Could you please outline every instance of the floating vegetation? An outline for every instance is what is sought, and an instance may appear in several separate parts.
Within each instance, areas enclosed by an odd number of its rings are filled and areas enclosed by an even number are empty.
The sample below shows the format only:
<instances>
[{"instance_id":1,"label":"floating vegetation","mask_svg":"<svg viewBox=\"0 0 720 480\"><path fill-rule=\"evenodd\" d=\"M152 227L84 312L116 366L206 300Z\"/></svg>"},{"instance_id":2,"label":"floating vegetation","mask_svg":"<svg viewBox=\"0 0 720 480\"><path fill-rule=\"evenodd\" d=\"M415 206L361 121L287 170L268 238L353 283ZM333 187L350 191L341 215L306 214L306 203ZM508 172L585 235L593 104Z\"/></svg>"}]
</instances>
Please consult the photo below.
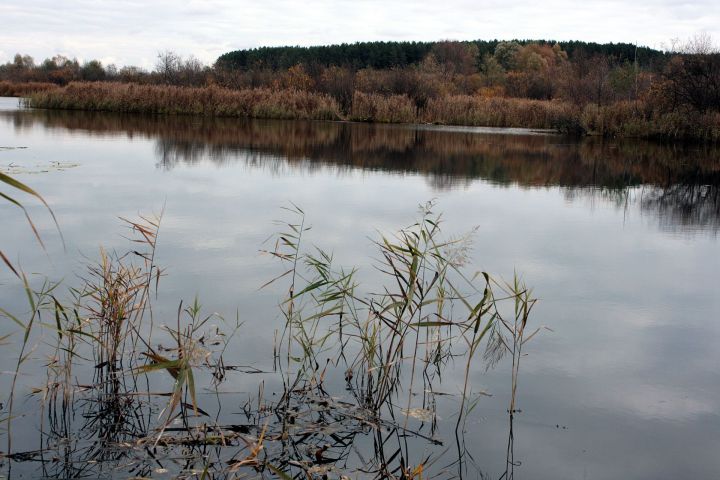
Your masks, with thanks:
<instances>
[{"instance_id":1,"label":"floating vegetation","mask_svg":"<svg viewBox=\"0 0 720 480\"><path fill-rule=\"evenodd\" d=\"M246 334L247 325L205 312L197 299L189 304L180 302L174 319L159 318L152 305L165 272L154 261L162 216L125 220L134 245L124 254L101 250L98 261L88 267L80 286L69 289L70 300L62 300L58 284L47 284L37 291L26 288L33 318L24 325L24 351L49 346L46 383L33 390L31 399L41 406L39 448L24 451L13 446L14 424L27 419L12 409L21 392L10 391L7 414L1 418L7 433L6 451L0 458L10 475L13 468L50 478L102 477L243 478L361 478L400 479L481 477L464 439L467 417L487 393L476 389L469 380L472 366L481 362L489 369L508 353L512 358L512 394L508 401L510 429L506 478L513 477L512 428L522 346L540 330L526 330L535 300L519 278L504 284L483 272L466 272L473 232L456 238L441 238L441 218L429 204L422 206L420 220L392 235L381 235L375 242L378 254L376 267L384 280L367 288L357 280L357 269L336 267L331 254L306 243L307 226L304 212L296 206L286 209L292 220L281 222L281 229L264 253L277 260L283 269L263 287L282 285L286 294L279 305L282 316L269 370L232 364L226 357L236 335ZM438 398L447 398L456 404L454 440L441 431L437 411ZM258 390L239 403L225 392L249 376ZM441 389L444 376L456 371L462 368L461 394L451 395ZM21 352L14 378L21 374L29 357ZM32 334L38 329L49 333L53 340Z\"/></svg>"},{"instance_id":2,"label":"floating vegetation","mask_svg":"<svg viewBox=\"0 0 720 480\"><path fill-rule=\"evenodd\" d=\"M21 165L12 162L4 165L0 165L0 172L8 175L31 174L48 173L54 171L65 171L74 168L79 167L81 163L69 162L51 161L47 163L30 165Z\"/></svg>"}]
</instances>

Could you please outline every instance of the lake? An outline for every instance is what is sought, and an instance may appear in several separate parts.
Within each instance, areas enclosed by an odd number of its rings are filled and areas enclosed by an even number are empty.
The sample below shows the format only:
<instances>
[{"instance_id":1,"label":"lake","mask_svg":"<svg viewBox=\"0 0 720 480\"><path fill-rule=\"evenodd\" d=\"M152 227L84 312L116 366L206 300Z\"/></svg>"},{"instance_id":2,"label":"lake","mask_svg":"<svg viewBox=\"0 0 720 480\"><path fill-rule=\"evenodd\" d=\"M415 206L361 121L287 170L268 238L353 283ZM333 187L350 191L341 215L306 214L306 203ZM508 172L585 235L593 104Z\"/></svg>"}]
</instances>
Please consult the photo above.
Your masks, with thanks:
<instances>
[{"instance_id":1,"label":"lake","mask_svg":"<svg viewBox=\"0 0 720 480\"><path fill-rule=\"evenodd\" d=\"M446 236L456 238L475 228L467 272L483 271L510 281L516 271L538 299L529 321L533 327L544 327L523 349L512 434L515 477L533 479L647 479L714 478L720 477L720 200L720 151L707 146L571 138L539 132L428 126L136 116L104 113L23 110L15 99L0 98L0 170L28 184L45 198L57 218L65 246L46 210L37 201L22 197L46 247L41 248L21 211L7 202L0 203L0 249L39 286L45 278L74 286L103 246L107 251L129 249L128 230L119 219L163 212L155 261L164 268L153 313L155 323L174 323L181 298L187 306L196 297L206 310L244 323L230 341L225 363L247 366L224 384L222 417L231 423L248 397L257 398L260 381L268 399L280 390L276 374L247 374L247 368L271 372L276 336L284 321L278 306L288 287L279 282L260 288L283 270L261 250L272 248L267 241L292 214L282 208L296 205L305 211L306 241L333 253L335 265L358 269L357 278L371 293L380 280L376 240L417 220L418 206L432 200ZM468 378L478 402L464 420L465 478L500 478L507 469L508 404L511 393L511 363L507 357L489 371L478 357ZM423 437L410 439L418 457L436 456L428 470L445 479L458 475L455 428L462 387L463 360L457 358L437 386L437 427L416 426ZM28 395L34 386L45 384L52 331L37 332L29 360L21 369L13 425L13 451L35 451L43 443L41 401ZM14 322L2 318L0 337L12 334L0 348L0 389L6 397L23 337ZM20 317L29 310L22 285L4 266L0 271L0 307ZM41 461L4 460L13 477L66 476L69 470L54 470L64 457ZM190 471L175 460L136 470L109 466L101 475L121 477L151 472L156 477ZM204 390L198 401L203 409L213 408L215 395ZM372 447L372 435L357 434L357 448ZM369 460L353 449L347 464L363 464ZM344 401L349 393L341 388L331 396ZM0 452L5 451L5 432L0 435Z\"/></svg>"}]
</instances>

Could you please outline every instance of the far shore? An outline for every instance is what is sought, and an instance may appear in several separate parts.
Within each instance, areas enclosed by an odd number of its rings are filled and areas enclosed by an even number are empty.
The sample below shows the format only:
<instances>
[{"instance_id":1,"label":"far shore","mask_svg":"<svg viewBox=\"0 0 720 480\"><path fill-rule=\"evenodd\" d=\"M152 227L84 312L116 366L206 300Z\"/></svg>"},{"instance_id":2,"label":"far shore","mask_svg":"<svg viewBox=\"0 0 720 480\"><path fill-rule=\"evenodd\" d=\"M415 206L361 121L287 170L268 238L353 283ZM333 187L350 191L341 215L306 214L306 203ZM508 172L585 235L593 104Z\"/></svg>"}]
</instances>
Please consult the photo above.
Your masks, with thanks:
<instances>
[{"instance_id":1,"label":"far shore","mask_svg":"<svg viewBox=\"0 0 720 480\"><path fill-rule=\"evenodd\" d=\"M609 106L586 105L582 107L558 100L538 100L472 95L447 95L429 100L423 108L417 108L407 95L387 95L354 91L349 111L344 112L335 99L328 95L291 88L262 88L232 89L216 86L188 87L111 82L72 82L66 86L39 84L18 84L15 89L5 83L0 90L1 95L23 97L23 105L36 108L156 114L213 116L266 119L293 119L347 121L419 125L425 128L436 126L460 128L479 128L498 133L591 135L613 137L720 142L720 113L675 112L659 115L644 101L618 102Z\"/></svg>"}]
</instances>

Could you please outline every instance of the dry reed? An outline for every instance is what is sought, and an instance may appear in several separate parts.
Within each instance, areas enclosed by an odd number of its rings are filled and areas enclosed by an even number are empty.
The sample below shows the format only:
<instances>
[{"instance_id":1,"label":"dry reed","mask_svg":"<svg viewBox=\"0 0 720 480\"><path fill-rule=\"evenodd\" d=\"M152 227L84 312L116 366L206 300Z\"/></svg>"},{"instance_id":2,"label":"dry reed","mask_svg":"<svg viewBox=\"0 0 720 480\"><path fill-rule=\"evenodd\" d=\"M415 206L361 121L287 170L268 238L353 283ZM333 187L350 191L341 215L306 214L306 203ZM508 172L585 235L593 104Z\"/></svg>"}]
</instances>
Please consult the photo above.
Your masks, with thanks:
<instances>
[{"instance_id":1,"label":"dry reed","mask_svg":"<svg viewBox=\"0 0 720 480\"><path fill-rule=\"evenodd\" d=\"M3 87L13 94L30 96L24 104L38 108L180 115L184 114L208 116L278 119L343 120L384 123L432 123L436 124L514 128L551 129L567 133L587 133L609 137L663 138L677 140L720 141L720 114L685 111L659 112L647 101L618 102L605 106L587 105L583 108L563 101L447 94L431 98L421 109L406 95L354 92L348 115L344 115L337 101L326 94L289 88L282 89L260 88L234 90L212 85L200 88L105 82L73 82L65 87L56 87L51 84L26 84L24 88L4 81L0 86L0 95Z\"/></svg>"},{"instance_id":2,"label":"dry reed","mask_svg":"<svg viewBox=\"0 0 720 480\"><path fill-rule=\"evenodd\" d=\"M714 112L701 113L696 111L685 109L679 109L669 112L657 112L648 102L638 101L631 101L615 103L607 106L587 105L582 112L581 121L584 129L591 134L607 137L627 137L706 141L716 142L720 141L720 113Z\"/></svg>"},{"instance_id":3,"label":"dry reed","mask_svg":"<svg viewBox=\"0 0 720 480\"><path fill-rule=\"evenodd\" d=\"M335 100L326 95L290 89L280 90L262 89L232 90L214 86L198 88L116 83L88 83L72 82L68 86L55 90L35 93L27 100L27 105L39 108L61 109L179 115L183 114L215 116L286 119L334 120L339 118L339 108Z\"/></svg>"},{"instance_id":4,"label":"dry reed","mask_svg":"<svg viewBox=\"0 0 720 480\"><path fill-rule=\"evenodd\" d=\"M555 129L572 123L577 114L570 104L557 101L548 101L507 98L486 98L478 96L464 95L451 95L430 100L422 113L423 122L455 125Z\"/></svg>"},{"instance_id":5,"label":"dry reed","mask_svg":"<svg viewBox=\"0 0 720 480\"><path fill-rule=\"evenodd\" d=\"M24 97L37 92L53 90L60 88L57 84L46 82L20 82L0 81L0 96L13 97Z\"/></svg>"},{"instance_id":6,"label":"dry reed","mask_svg":"<svg viewBox=\"0 0 720 480\"><path fill-rule=\"evenodd\" d=\"M354 93L351 111L349 115L349 120L384 123L411 123L417 121L414 104L407 95L386 95L371 93L364 93L357 91Z\"/></svg>"}]
</instances>

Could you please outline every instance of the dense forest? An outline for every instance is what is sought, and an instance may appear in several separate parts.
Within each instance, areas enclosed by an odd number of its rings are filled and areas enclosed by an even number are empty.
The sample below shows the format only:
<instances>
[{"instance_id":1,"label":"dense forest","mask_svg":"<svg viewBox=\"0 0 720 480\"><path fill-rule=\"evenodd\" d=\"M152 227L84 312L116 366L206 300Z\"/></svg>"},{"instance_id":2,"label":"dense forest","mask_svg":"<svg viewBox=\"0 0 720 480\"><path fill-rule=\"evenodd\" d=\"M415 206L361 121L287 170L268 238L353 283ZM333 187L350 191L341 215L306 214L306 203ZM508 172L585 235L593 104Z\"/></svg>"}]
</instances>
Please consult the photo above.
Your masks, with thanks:
<instances>
[{"instance_id":1,"label":"dense forest","mask_svg":"<svg viewBox=\"0 0 720 480\"><path fill-rule=\"evenodd\" d=\"M428 55L437 51L437 45L444 42L359 42L351 44L305 47L264 47L230 52L218 57L217 65L224 68L247 69L270 68L276 70L289 68L298 64L327 67L340 66L355 69L367 68L384 69L403 67L420 64ZM570 56L577 54L586 55L600 55L611 58L618 62L633 62L637 59L642 65L648 65L665 57L663 52L645 47L637 47L632 44L603 44L574 41L563 42L522 40L514 42L521 46L531 44L552 46L557 45ZM474 53L477 61L493 55L499 43L505 43L498 40L479 40L470 42L451 42Z\"/></svg>"},{"instance_id":2,"label":"dense forest","mask_svg":"<svg viewBox=\"0 0 720 480\"><path fill-rule=\"evenodd\" d=\"M39 107L94 109L276 118L307 118L389 122L422 122L450 124L552 128L570 132L606 135L711 140L720 140L720 54L709 37L701 35L686 42L675 43L663 51L623 43L609 44L520 40L510 41L371 42L313 47L267 47L229 52L220 56L212 67L168 51L159 54L152 72L130 66L104 66L97 61L80 62L57 55L38 64L30 57L17 54L14 60L0 67L0 95L31 96L31 104ZM202 92L166 91L170 86L196 88ZM77 82L105 82L105 87L81 87ZM121 84L141 84L143 89L126 89Z\"/></svg>"}]
</instances>

